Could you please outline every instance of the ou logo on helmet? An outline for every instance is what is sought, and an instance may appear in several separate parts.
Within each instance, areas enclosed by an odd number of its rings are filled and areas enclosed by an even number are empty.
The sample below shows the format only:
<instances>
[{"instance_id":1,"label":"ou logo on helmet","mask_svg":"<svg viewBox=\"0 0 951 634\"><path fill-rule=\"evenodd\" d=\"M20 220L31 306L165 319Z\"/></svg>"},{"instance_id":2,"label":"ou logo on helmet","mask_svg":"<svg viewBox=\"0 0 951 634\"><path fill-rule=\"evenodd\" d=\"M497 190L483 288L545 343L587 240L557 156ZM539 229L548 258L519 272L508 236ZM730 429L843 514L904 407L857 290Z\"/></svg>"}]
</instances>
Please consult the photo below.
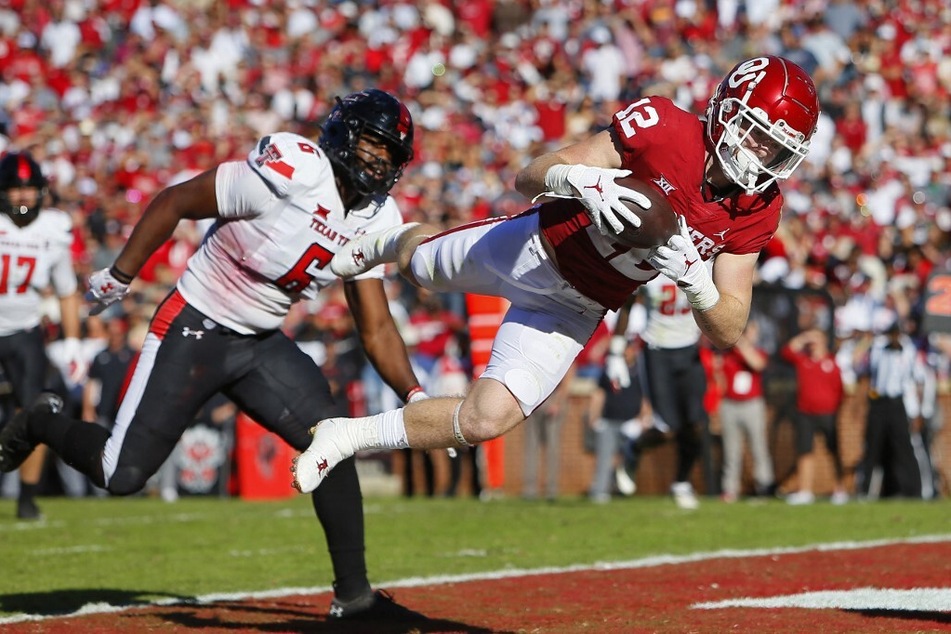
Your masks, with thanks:
<instances>
[{"instance_id":1,"label":"ou logo on helmet","mask_svg":"<svg viewBox=\"0 0 951 634\"><path fill-rule=\"evenodd\" d=\"M754 86L765 76L765 70L771 61L765 57L760 57L747 60L740 64L727 80L731 88L736 88L746 82L752 82Z\"/></svg>"}]
</instances>

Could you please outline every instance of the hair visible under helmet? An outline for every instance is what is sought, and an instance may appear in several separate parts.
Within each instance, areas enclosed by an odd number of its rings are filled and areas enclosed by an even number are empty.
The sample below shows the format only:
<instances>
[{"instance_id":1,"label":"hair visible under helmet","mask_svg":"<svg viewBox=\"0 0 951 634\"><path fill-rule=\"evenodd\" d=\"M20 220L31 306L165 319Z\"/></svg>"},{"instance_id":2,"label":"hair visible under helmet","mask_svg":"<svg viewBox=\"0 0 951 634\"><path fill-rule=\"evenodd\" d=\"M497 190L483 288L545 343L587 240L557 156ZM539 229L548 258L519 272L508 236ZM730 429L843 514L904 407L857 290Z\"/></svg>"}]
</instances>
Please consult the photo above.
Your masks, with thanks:
<instances>
[{"instance_id":1,"label":"hair visible under helmet","mask_svg":"<svg viewBox=\"0 0 951 634\"><path fill-rule=\"evenodd\" d=\"M816 89L812 80L802 68L781 57L765 56L748 59L737 64L720 83L709 101L706 113L706 128L711 150L726 176L749 194L763 192L777 180L788 178L807 155L811 138L816 128L820 111ZM770 149L764 161L753 148L757 146Z\"/></svg>"},{"instance_id":2,"label":"hair visible under helmet","mask_svg":"<svg viewBox=\"0 0 951 634\"><path fill-rule=\"evenodd\" d=\"M28 153L15 152L7 154L0 159L0 212L7 214L18 227L25 227L35 220L38 215L46 192L47 182L38 164ZM14 204L10 201L9 190L14 188L34 188L38 191L34 205Z\"/></svg>"},{"instance_id":3,"label":"hair visible under helmet","mask_svg":"<svg viewBox=\"0 0 951 634\"><path fill-rule=\"evenodd\" d=\"M386 194L399 179L405 167L413 158L413 140L414 128L411 116L406 106L390 94L378 89L369 89L337 99L337 104L323 124L319 144L334 166L335 173L354 192L365 197ZM391 160L362 155L357 150L360 139L368 136L385 143L390 152Z\"/></svg>"}]
</instances>

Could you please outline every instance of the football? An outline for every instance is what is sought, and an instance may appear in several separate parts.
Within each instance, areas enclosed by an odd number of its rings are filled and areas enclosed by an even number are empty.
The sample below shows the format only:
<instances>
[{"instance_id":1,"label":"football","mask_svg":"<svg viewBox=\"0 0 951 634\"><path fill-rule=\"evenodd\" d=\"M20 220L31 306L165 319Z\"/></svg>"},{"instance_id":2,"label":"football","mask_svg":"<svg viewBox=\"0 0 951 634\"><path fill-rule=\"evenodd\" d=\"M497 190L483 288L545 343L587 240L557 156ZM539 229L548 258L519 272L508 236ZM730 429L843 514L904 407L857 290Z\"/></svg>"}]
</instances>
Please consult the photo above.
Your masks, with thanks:
<instances>
[{"instance_id":1,"label":"football","mask_svg":"<svg viewBox=\"0 0 951 634\"><path fill-rule=\"evenodd\" d=\"M651 200L651 208L646 210L632 202L621 199L623 203L638 216L641 222L641 226L636 228L621 219L625 227L618 236L618 241L628 247L644 249L650 248L667 243L669 238L679 232L678 219L668 200L658 188L648 182L643 181L632 176L617 179L617 184L641 193Z\"/></svg>"}]
</instances>

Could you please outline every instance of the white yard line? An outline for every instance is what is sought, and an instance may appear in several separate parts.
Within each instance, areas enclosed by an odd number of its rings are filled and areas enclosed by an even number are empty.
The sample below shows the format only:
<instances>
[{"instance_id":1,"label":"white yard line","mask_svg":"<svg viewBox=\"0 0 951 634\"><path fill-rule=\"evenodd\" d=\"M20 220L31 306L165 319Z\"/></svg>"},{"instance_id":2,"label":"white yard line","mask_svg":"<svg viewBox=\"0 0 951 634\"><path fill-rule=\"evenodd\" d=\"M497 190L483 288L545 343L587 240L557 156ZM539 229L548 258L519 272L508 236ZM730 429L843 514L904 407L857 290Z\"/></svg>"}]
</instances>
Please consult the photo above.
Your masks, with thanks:
<instances>
[{"instance_id":1,"label":"white yard line","mask_svg":"<svg viewBox=\"0 0 951 634\"><path fill-rule=\"evenodd\" d=\"M634 569L690 563L727 558L744 558L815 552L861 549L902 544L940 543L951 541L951 535L931 535L900 539L822 543L798 547L750 549L729 549L683 555L660 555L620 562L599 562L594 564L532 569L516 569L460 575L444 575L428 577L415 577L375 584L387 588L405 588L444 584L591 571ZM93 614L114 613L153 605L158 606L206 604L221 601L231 601L269 599L300 595L320 594L333 591L330 586L285 588L254 592L213 593L186 600L170 598L130 605L88 604L70 614L52 615L25 614L0 618L0 625L65 618ZM886 593L923 593L937 601L944 599L944 611L948 605L945 593L951 594L951 590L928 588L917 590L880 590ZM812 607L824 601L830 593L806 593L819 596L802 599L803 607ZM695 608L710 609L716 607L747 607L746 603L734 606L725 604L753 600L742 599L718 604L696 604ZM897 604L904 595L887 595L888 605ZM854 605L869 605L870 597L854 601ZM838 607L844 609L866 609L831 604L825 607ZM767 601L781 599L777 597L758 601ZM883 605L875 604L882 609L890 609ZM933 606L921 609L934 610ZM920 609L904 607L900 609Z\"/></svg>"},{"instance_id":2,"label":"white yard line","mask_svg":"<svg viewBox=\"0 0 951 634\"><path fill-rule=\"evenodd\" d=\"M690 607L697 609L754 608L784 608L862 610L912 611L923 612L951 612L951 588L930 588L898 589L865 587L845 590L806 592L797 594L768 597L736 599L696 604Z\"/></svg>"}]
</instances>

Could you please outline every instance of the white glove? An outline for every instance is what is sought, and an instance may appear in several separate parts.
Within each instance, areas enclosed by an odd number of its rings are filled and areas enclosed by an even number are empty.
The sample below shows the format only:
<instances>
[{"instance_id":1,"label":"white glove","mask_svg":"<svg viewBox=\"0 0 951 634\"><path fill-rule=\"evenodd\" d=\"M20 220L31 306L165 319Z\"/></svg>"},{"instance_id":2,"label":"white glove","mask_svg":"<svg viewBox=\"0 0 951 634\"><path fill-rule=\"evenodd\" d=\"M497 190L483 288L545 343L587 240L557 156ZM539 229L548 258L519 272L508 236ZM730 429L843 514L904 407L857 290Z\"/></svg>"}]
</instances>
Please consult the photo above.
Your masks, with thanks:
<instances>
[{"instance_id":1,"label":"white glove","mask_svg":"<svg viewBox=\"0 0 951 634\"><path fill-rule=\"evenodd\" d=\"M651 201L643 194L617 184L614 179L629 176L632 171L576 165L557 164L548 169L545 178L545 186L549 190L541 195L563 198L579 198L592 222L603 235L616 236L624 230L621 218L637 229L640 225L640 219L622 203L620 199L626 199L646 210L651 208Z\"/></svg>"},{"instance_id":2,"label":"white glove","mask_svg":"<svg viewBox=\"0 0 951 634\"><path fill-rule=\"evenodd\" d=\"M605 371L606 375L612 384L616 384L621 388L625 388L629 387L631 383L629 369L623 354L627 345L627 341L625 337L621 335L613 335L610 341L608 353L605 360Z\"/></svg>"},{"instance_id":3,"label":"white glove","mask_svg":"<svg viewBox=\"0 0 951 634\"><path fill-rule=\"evenodd\" d=\"M89 311L89 315L97 315L114 303L123 299L129 293L129 285L116 279L109 267L95 272L88 277L88 290L85 295L85 301L97 304Z\"/></svg>"},{"instance_id":4,"label":"white glove","mask_svg":"<svg viewBox=\"0 0 951 634\"><path fill-rule=\"evenodd\" d=\"M691 238L689 229L683 216L678 216L680 233L671 237L666 246L653 247L647 258L652 267L672 280L684 291L693 307L701 312L713 307L719 300L719 293L713 281L709 270L702 260Z\"/></svg>"},{"instance_id":5,"label":"white glove","mask_svg":"<svg viewBox=\"0 0 951 634\"><path fill-rule=\"evenodd\" d=\"M72 385L79 385L85 378L87 370L87 365L82 353L82 345L78 338L72 337L64 339L63 344L63 355L67 372L66 381Z\"/></svg>"}]
</instances>

